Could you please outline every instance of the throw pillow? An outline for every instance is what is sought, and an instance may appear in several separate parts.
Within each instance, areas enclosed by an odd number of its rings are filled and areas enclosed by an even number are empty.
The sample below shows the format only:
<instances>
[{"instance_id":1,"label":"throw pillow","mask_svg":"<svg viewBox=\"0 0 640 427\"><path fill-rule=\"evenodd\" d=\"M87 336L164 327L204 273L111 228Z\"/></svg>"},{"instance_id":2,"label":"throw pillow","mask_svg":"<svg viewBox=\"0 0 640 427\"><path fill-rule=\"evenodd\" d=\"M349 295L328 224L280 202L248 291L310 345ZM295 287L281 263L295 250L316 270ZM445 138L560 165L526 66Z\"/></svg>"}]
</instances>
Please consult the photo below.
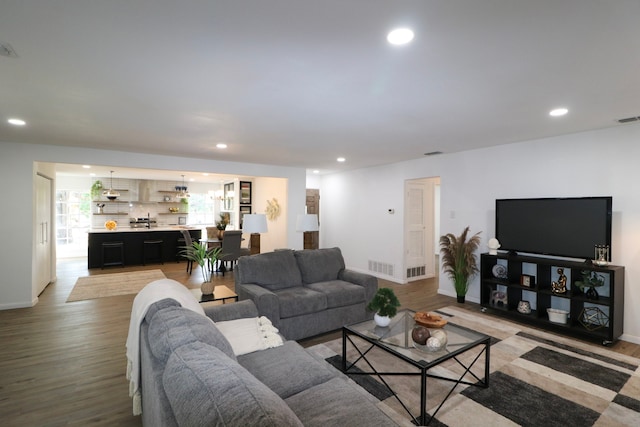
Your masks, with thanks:
<instances>
[{"instance_id":1,"label":"throw pillow","mask_svg":"<svg viewBox=\"0 0 640 427\"><path fill-rule=\"evenodd\" d=\"M218 329L226 338L229 342L233 351L236 356L283 345L282 337L278 333L278 329L274 327L268 318L261 316L262 317L238 319L214 323Z\"/></svg>"}]
</instances>

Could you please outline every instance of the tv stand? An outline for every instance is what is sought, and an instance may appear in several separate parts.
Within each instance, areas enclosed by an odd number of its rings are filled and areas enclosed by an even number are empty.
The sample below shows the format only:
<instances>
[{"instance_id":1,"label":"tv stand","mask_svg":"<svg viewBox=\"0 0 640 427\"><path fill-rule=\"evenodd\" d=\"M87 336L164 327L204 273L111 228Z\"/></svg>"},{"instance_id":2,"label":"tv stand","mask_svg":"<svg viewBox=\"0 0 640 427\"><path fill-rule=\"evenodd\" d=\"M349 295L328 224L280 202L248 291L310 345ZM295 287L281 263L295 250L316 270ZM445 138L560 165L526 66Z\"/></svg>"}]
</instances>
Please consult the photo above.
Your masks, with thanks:
<instances>
[{"instance_id":1,"label":"tv stand","mask_svg":"<svg viewBox=\"0 0 640 427\"><path fill-rule=\"evenodd\" d=\"M598 342L607 345L617 340L622 333L624 312L624 267L612 265L598 266L587 261L583 262L531 256L523 256L510 253L482 254L480 267L481 281L481 306L488 311L524 323L556 332ZM603 280L603 285L595 288L597 295L583 291L575 283L583 280L583 274L595 275ZM524 310L518 311L520 301L528 301L531 309L530 314ZM550 319L547 309L561 310L552 314L554 319ZM495 274L506 268L506 274ZM564 317L567 323L562 323L563 312L567 313Z\"/></svg>"}]
</instances>

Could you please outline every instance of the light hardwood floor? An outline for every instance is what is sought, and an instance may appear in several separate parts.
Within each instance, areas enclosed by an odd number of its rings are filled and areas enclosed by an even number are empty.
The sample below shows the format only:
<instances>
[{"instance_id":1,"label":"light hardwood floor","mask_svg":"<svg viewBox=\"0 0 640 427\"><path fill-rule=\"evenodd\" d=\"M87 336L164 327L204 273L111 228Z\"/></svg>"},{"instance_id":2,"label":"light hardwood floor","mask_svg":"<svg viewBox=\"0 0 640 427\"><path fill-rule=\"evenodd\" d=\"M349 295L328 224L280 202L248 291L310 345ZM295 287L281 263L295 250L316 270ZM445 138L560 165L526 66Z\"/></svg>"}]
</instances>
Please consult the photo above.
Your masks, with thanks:
<instances>
[{"instance_id":1,"label":"light hardwood floor","mask_svg":"<svg viewBox=\"0 0 640 427\"><path fill-rule=\"evenodd\" d=\"M0 311L0 424L4 426L141 426L140 418L132 416L126 376L125 344L134 294L69 303L65 302L78 277L89 275L157 268L161 268L166 276L196 288L201 276L195 271L190 278L185 271L186 263L171 263L141 267L112 268L103 270L87 270L85 258L58 261L58 280L46 288L35 307ZM437 283L434 279L417 281L406 285L398 285L382 280L379 285L393 287L404 307L416 310L430 311L456 303L455 299L437 294ZM615 351L640 357L640 346L621 342L612 347ZM302 342L306 346L335 338L339 334L331 333ZM233 289L233 273L224 277L216 276L214 280ZM477 304L465 303L465 309L480 311Z\"/></svg>"}]
</instances>

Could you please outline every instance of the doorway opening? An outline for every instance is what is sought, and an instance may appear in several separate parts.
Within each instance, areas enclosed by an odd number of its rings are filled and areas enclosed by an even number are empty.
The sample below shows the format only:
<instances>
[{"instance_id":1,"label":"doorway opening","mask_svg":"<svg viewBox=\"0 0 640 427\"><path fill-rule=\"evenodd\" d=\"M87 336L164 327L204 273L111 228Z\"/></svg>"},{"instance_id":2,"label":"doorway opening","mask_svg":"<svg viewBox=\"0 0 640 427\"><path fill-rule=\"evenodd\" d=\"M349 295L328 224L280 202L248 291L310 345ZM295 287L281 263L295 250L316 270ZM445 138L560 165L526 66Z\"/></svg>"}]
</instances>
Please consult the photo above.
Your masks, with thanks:
<instances>
[{"instance_id":1,"label":"doorway opening","mask_svg":"<svg viewBox=\"0 0 640 427\"><path fill-rule=\"evenodd\" d=\"M405 185L404 252L404 277L405 281L411 281L435 277L437 273L436 269L438 248L437 237L439 234L440 177L435 177L406 180Z\"/></svg>"}]
</instances>

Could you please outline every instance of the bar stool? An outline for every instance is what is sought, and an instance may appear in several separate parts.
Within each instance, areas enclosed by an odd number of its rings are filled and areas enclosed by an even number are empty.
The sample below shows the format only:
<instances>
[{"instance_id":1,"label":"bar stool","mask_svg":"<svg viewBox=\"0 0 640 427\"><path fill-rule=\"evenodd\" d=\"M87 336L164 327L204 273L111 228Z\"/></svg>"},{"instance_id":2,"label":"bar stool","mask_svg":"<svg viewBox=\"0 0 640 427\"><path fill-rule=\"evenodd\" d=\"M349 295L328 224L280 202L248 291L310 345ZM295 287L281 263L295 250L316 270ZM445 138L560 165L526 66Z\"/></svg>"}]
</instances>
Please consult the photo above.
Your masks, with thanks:
<instances>
[{"instance_id":1,"label":"bar stool","mask_svg":"<svg viewBox=\"0 0 640 427\"><path fill-rule=\"evenodd\" d=\"M143 240L143 266L149 261L153 261L163 263L163 240L159 239L154 240Z\"/></svg>"},{"instance_id":2,"label":"bar stool","mask_svg":"<svg viewBox=\"0 0 640 427\"><path fill-rule=\"evenodd\" d=\"M101 253L101 269L104 269L105 266L112 266L119 265L124 267L124 245L122 241L116 241L114 242L103 242L101 245L102 252ZM111 257L112 261L106 262L104 261L107 259L108 251L112 252Z\"/></svg>"}]
</instances>

